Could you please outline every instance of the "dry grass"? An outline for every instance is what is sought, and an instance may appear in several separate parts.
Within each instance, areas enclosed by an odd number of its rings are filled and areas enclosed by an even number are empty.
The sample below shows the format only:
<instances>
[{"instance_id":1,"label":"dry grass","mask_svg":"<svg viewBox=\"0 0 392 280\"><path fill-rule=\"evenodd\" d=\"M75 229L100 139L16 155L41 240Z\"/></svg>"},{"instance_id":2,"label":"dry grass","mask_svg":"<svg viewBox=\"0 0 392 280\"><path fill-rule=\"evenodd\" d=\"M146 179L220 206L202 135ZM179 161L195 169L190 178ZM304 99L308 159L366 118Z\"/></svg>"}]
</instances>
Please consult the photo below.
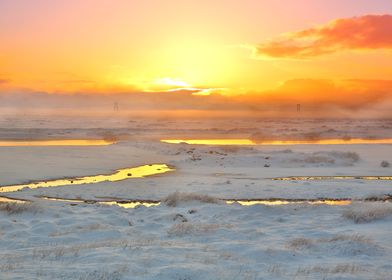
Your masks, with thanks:
<instances>
[{"instance_id":1,"label":"dry grass","mask_svg":"<svg viewBox=\"0 0 392 280\"><path fill-rule=\"evenodd\" d=\"M219 228L220 228L220 225L216 224L194 224L187 222L183 222L185 223L174 224L168 231L169 236L179 236L194 235L198 235L202 234L211 233L215 231Z\"/></svg>"},{"instance_id":2,"label":"dry grass","mask_svg":"<svg viewBox=\"0 0 392 280\"><path fill-rule=\"evenodd\" d=\"M268 273L269 273L276 276L282 276L282 275L284 271L283 266L280 264L271 264L273 265L269 265L267 269Z\"/></svg>"},{"instance_id":3,"label":"dry grass","mask_svg":"<svg viewBox=\"0 0 392 280\"><path fill-rule=\"evenodd\" d=\"M345 159L349 159L350 160L354 163L354 162L358 162L360 159L360 155L355 152L338 152L336 151L331 153L336 157L337 157Z\"/></svg>"},{"instance_id":4,"label":"dry grass","mask_svg":"<svg viewBox=\"0 0 392 280\"><path fill-rule=\"evenodd\" d=\"M344 152L333 151L329 152L316 152L304 155L304 157L303 158L299 158L292 160L295 162L302 162L308 164L330 164L328 165L334 164L339 160L342 164L347 165L352 165L360 160L360 158L358 154L354 152Z\"/></svg>"},{"instance_id":5,"label":"dry grass","mask_svg":"<svg viewBox=\"0 0 392 280\"><path fill-rule=\"evenodd\" d=\"M391 203L387 202L376 202L374 203L358 203L353 205L348 209L343 212L343 216L348 219L352 220L356 223L367 223L387 217L392 215L392 207Z\"/></svg>"},{"instance_id":6,"label":"dry grass","mask_svg":"<svg viewBox=\"0 0 392 280\"><path fill-rule=\"evenodd\" d=\"M194 193L187 193L175 192L175 193L168 195L163 201L164 204L171 207L175 207L180 203L188 202L192 201L196 201L204 203L213 203L217 204L220 203L220 200L216 198L205 195Z\"/></svg>"},{"instance_id":7,"label":"dry grass","mask_svg":"<svg viewBox=\"0 0 392 280\"><path fill-rule=\"evenodd\" d=\"M321 265L317 265L310 267L299 267L295 276L299 277L300 276L307 276L311 274L321 274L327 276L325 275L332 274L357 274L365 271L365 269L358 265L354 264L338 264L334 266Z\"/></svg>"},{"instance_id":8,"label":"dry grass","mask_svg":"<svg viewBox=\"0 0 392 280\"><path fill-rule=\"evenodd\" d=\"M116 271L110 271L112 272L105 271L95 270L97 271L87 272L84 273L77 279L82 280L118 280L123 279L124 275L122 275L126 272Z\"/></svg>"},{"instance_id":9,"label":"dry grass","mask_svg":"<svg viewBox=\"0 0 392 280\"><path fill-rule=\"evenodd\" d=\"M301 237L302 238L295 238L289 241L288 243L288 247L292 249L296 249L305 248L311 247L313 244L313 240L309 238L305 238Z\"/></svg>"},{"instance_id":10,"label":"dry grass","mask_svg":"<svg viewBox=\"0 0 392 280\"><path fill-rule=\"evenodd\" d=\"M14 271L23 267L23 265L20 260L18 261L14 261L16 260L11 261L7 260L5 263L1 264L0 265L0 272L7 272Z\"/></svg>"},{"instance_id":11,"label":"dry grass","mask_svg":"<svg viewBox=\"0 0 392 280\"><path fill-rule=\"evenodd\" d=\"M131 249L150 246L153 244L157 243L161 246L172 246L172 244L168 242L164 242L159 240L147 239L142 239L130 240L121 239L117 240L112 240L94 241L96 242L78 244L67 246L52 246L39 248L35 248L32 253L32 258L41 260L46 259L53 259L58 260L65 256L69 256L78 257L82 251L91 250L95 250L103 248L114 248Z\"/></svg>"},{"instance_id":12,"label":"dry grass","mask_svg":"<svg viewBox=\"0 0 392 280\"><path fill-rule=\"evenodd\" d=\"M319 238L315 239L302 237L300 238L295 238L289 241L287 245L288 245L288 247L295 250L300 249L309 248L318 244L327 243L343 242L345 241L360 244L371 244L371 240L368 238L364 236L355 234L351 235L338 234L328 238Z\"/></svg>"},{"instance_id":13,"label":"dry grass","mask_svg":"<svg viewBox=\"0 0 392 280\"><path fill-rule=\"evenodd\" d=\"M80 233L89 232L95 231L104 230L108 228L106 225L97 223L93 223L95 224L90 224L69 229L62 231L60 231L52 232L49 236L53 237L62 236L70 234Z\"/></svg>"},{"instance_id":14,"label":"dry grass","mask_svg":"<svg viewBox=\"0 0 392 280\"><path fill-rule=\"evenodd\" d=\"M271 135L269 135L263 132L259 131L254 133L249 136L249 140L250 140L257 144L260 144L266 141L271 139L272 138Z\"/></svg>"},{"instance_id":15,"label":"dry grass","mask_svg":"<svg viewBox=\"0 0 392 280\"><path fill-rule=\"evenodd\" d=\"M7 203L0 203L0 211L6 213L10 215L15 214L19 214L25 212L34 213L34 214L40 211L41 210L40 206L35 203L25 202L27 203L25 203L5 202Z\"/></svg>"},{"instance_id":16,"label":"dry grass","mask_svg":"<svg viewBox=\"0 0 392 280\"><path fill-rule=\"evenodd\" d=\"M231 145L227 145L229 146L224 146L220 147L220 150L226 153L236 153L240 151L242 147Z\"/></svg>"},{"instance_id":17,"label":"dry grass","mask_svg":"<svg viewBox=\"0 0 392 280\"><path fill-rule=\"evenodd\" d=\"M114 142L119 141L119 137L111 132L110 131L106 131L102 133L101 132L101 136L104 141L110 142Z\"/></svg>"}]
</instances>

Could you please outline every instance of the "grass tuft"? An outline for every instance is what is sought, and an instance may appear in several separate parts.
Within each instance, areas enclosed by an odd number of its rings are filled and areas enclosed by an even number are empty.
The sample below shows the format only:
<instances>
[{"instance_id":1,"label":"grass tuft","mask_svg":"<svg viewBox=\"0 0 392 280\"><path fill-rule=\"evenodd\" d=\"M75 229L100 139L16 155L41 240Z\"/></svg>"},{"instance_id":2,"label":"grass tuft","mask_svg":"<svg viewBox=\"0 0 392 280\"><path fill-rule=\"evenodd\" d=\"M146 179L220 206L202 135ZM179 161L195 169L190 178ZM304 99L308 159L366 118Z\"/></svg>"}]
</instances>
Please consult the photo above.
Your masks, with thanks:
<instances>
[{"instance_id":1,"label":"grass tuft","mask_svg":"<svg viewBox=\"0 0 392 280\"><path fill-rule=\"evenodd\" d=\"M356 223L368 223L385 218L392 215L392 207L391 203L387 202L377 202L373 203L360 203L354 204L348 209L343 212L343 217L352 220Z\"/></svg>"},{"instance_id":2,"label":"grass tuft","mask_svg":"<svg viewBox=\"0 0 392 280\"><path fill-rule=\"evenodd\" d=\"M216 204L220 203L220 200L216 198L205 195L194 193L189 193L175 192L175 193L168 195L163 201L164 204L170 207L176 207L178 204L186 202L194 201L198 201L204 203L212 203Z\"/></svg>"},{"instance_id":3,"label":"grass tuft","mask_svg":"<svg viewBox=\"0 0 392 280\"><path fill-rule=\"evenodd\" d=\"M34 214L40 211L41 209L37 204L29 202L23 203L8 202L4 203L0 203L0 212L4 212L10 215L23 213L24 212L34 213Z\"/></svg>"},{"instance_id":4,"label":"grass tuft","mask_svg":"<svg viewBox=\"0 0 392 280\"><path fill-rule=\"evenodd\" d=\"M220 228L220 225L216 224L194 224L187 222L183 222L185 223L174 224L168 231L169 236L176 236L181 237L179 236L193 235L197 235L211 233L215 231L219 228Z\"/></svg>"}]
</instances>

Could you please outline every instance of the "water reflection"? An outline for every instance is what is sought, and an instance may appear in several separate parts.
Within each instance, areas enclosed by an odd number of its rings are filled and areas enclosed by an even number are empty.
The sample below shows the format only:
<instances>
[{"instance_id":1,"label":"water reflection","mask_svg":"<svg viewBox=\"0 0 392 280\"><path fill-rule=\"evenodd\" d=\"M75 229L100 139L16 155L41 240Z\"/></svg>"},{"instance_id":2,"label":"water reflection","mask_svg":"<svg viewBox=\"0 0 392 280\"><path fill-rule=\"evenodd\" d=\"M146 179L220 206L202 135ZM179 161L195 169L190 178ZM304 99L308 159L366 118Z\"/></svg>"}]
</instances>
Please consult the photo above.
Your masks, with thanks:
<instances>
[{"instance_id":1,"label":"water reflection","mask_svg":"<svg viewBox=\"0 0 392 280\"><path fill-rule=\"evenodd\" d=\"M25 203L28 201L24 200L16 199L2 196L0 196L0 203Z\"/></svg>"},{"instance_id":2,"label":"water reflection","mask_svg":"<svg viewBox=\"0 0 392 280\"><path fill-rule=\"evenodd\" d=\"M135 208L139 206L151 207L152 206L158 206L162 203L159 201L145 201L139 200L141 201L132 200L106 201L93 200L71 199L52 197L41 196L40 198L47 200L54 201L62 202L79 203L97 204L113 206L114 205L124 208Z\"/></svg>"},{"instance_id":3,"label":"water reflection","mask_svg":"<svg viewBox=\"0 0 392 280\"><path fill-rule=\"evenodd\" d=\"M29 146L101 146L110 145L116 143L115 141L106 140L82 139L70 139L68 140L40 140L18 141L19 140L11 141L0 141L0 147L8 147Z\"/></svg>"},{"instance_id":4,"label":"water reflection","mask_svg":"<svg viewBox=\"0 0 392 280\"><path fill-rule=\"evenodd\" d=\"M130 202L122 201L108 201L106 202L98 202L99 204L106 205L115 205L124 208L135 208L141 206L149 207L154 206L158 206L162 203L158 202L153 202L135 201Z\"/></svg>"},{"instance_id":5,"label":"water reflection","mask_svg":"<svg viewBox=\"0 0 392 280\"><path fill-rule=\"evenodd\" d=\"M288 181L293 180L291 181L311 180L352 180L356 179L363 180L392 180L392 176L293 176L289 177L282 177L270 178L273 180L277 180Z\"/></svg>"},{"instance_id":6,"label":"water reflection","mask_svg":"<svg viewBox=\"0 0 392 280\"><path fill-rule=\"evenodd\" d=\"M39 197L46 200L55 201L63 202L80 203L86 203L90 202L88 200L74 199L59 198L55 197L49 197L41 196L43 197ZM96 200L92 201L94 203L97 201L94 201Z\"/></svg>"},{"instance_id":7,"label":"water reflection","mask_svg":"<svg viewBox=\"0 0 392 280\"><path fill-rule=\"evenodd\" d=\"M120 169L116 172L112 174L104 175L97 175L82 177L72 178L58 179L39 182L36 182L25 184L4 186L0 187L0 192L12 192L20 190L26 187L33 189L43 187L55 187L68 185L72 185L91 184L103 182L114 182L132 178L140 178L148 176L160 174L175 170L164 164L152 164L150 165L145 165L133 168Z\"/></svg>"},{"instance_id":8,"label":"water reflection","mask_svg":"<svg viewBox=\"0 0 392 280\"><path fill-rule=\"evenodd\" d=\"M274 206L292 204L302 204L304 203L313 205L322 204L334 206L341 206L350 205L352 202L352 200L227 200L226 203L229 204L237 203L243 206L263 205Z\"/></svg>"},{"instance_id":9,"label":"water reflection","mask_svg":"<svg viewBox=\"0 0 392 280\"><path fill-rule=\"evenodd\" d=\"M259 199L251 200L242 200L220 200L229 205L236 203L240 204L242 206L265 205L270 206L278 206L292 204L300 204L319 205L342 206L350 205L353 201L350 199L267 199L263 200ZM64 202L79 203L88 203L93 204L108 205L112 206L115 205L124 208L135 208L141 206L149 207L158 206L162 204L160 201L142 200L123 200L115 201L117 200L109 201L88 200L72 199L67 199L48 197L40 197L48 200Z\"/></svg>"},{"instance_id":10,"label":"water reflection","mask_svg":"<svg viewBox=\"0 0 392 280\"><path fill-rule=\"evenodd\" d=\"M162 139L161 142L172 144L182 144L180 143L199 145L258 145L309 145L313 144L316 145L336 145L359 144L392 144L392 139L367 139L355 138L353 139L331 139L309 140L270 140L256 141L249 139Z\"/></svg>"}]
</instances>

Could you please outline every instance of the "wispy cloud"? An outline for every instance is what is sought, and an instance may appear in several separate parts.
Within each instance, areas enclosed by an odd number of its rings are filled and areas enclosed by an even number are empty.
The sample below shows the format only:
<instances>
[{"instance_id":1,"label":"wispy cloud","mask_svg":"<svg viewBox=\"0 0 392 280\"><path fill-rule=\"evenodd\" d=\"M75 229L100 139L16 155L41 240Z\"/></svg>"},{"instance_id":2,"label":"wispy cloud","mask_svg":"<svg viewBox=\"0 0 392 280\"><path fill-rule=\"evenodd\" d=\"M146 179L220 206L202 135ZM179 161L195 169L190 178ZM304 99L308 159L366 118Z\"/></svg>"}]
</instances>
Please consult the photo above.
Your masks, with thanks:
<instances>
[{"instance_id":1,"label":"wispy cloud","mask_svg":"<svg viewBox=\"0 0 392 280\"><path fill-rule=\"evenodd\" d=\"M392 15L365 15L357 17L337 19L326 24L308 29L283 34L266 42L256 46L256 56L278 58L291 58L300 59L320 56L346 50L363 50L392 49Z\"/></svg>"},{"instance_id":2,"label":"wispy cloud","mask_svg":"<svg viewBox=\"0 0 392 280\"><path fill-rule=\"evenodd\" d=\"M0 78L0 85L9 83L10 81L10 79Z\"/></svg>"}]
</instances>

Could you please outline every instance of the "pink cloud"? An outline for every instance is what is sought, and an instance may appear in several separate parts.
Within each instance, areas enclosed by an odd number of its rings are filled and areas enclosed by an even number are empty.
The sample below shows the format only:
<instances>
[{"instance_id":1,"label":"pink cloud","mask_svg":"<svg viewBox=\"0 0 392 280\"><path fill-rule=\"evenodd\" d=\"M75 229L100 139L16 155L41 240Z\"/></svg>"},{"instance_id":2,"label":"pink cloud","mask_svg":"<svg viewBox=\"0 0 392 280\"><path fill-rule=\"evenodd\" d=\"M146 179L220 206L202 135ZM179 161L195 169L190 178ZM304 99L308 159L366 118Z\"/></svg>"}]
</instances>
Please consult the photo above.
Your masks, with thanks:
<instances>
[{"instance_id":1,"label":"pink cloud","mask_svg":"<svg viewBox=\"0 0 392 280\"><path fill-rule=\"evenodd\" d=\"M256 46L256 51L257 55L270 57L283 58L306 58L319 56L346 50L364 50L387 49L392 49L392 15L366 15L358 17L338 19L317 27L290 33L288 33Z\"/></svg>"}]
</instances>

